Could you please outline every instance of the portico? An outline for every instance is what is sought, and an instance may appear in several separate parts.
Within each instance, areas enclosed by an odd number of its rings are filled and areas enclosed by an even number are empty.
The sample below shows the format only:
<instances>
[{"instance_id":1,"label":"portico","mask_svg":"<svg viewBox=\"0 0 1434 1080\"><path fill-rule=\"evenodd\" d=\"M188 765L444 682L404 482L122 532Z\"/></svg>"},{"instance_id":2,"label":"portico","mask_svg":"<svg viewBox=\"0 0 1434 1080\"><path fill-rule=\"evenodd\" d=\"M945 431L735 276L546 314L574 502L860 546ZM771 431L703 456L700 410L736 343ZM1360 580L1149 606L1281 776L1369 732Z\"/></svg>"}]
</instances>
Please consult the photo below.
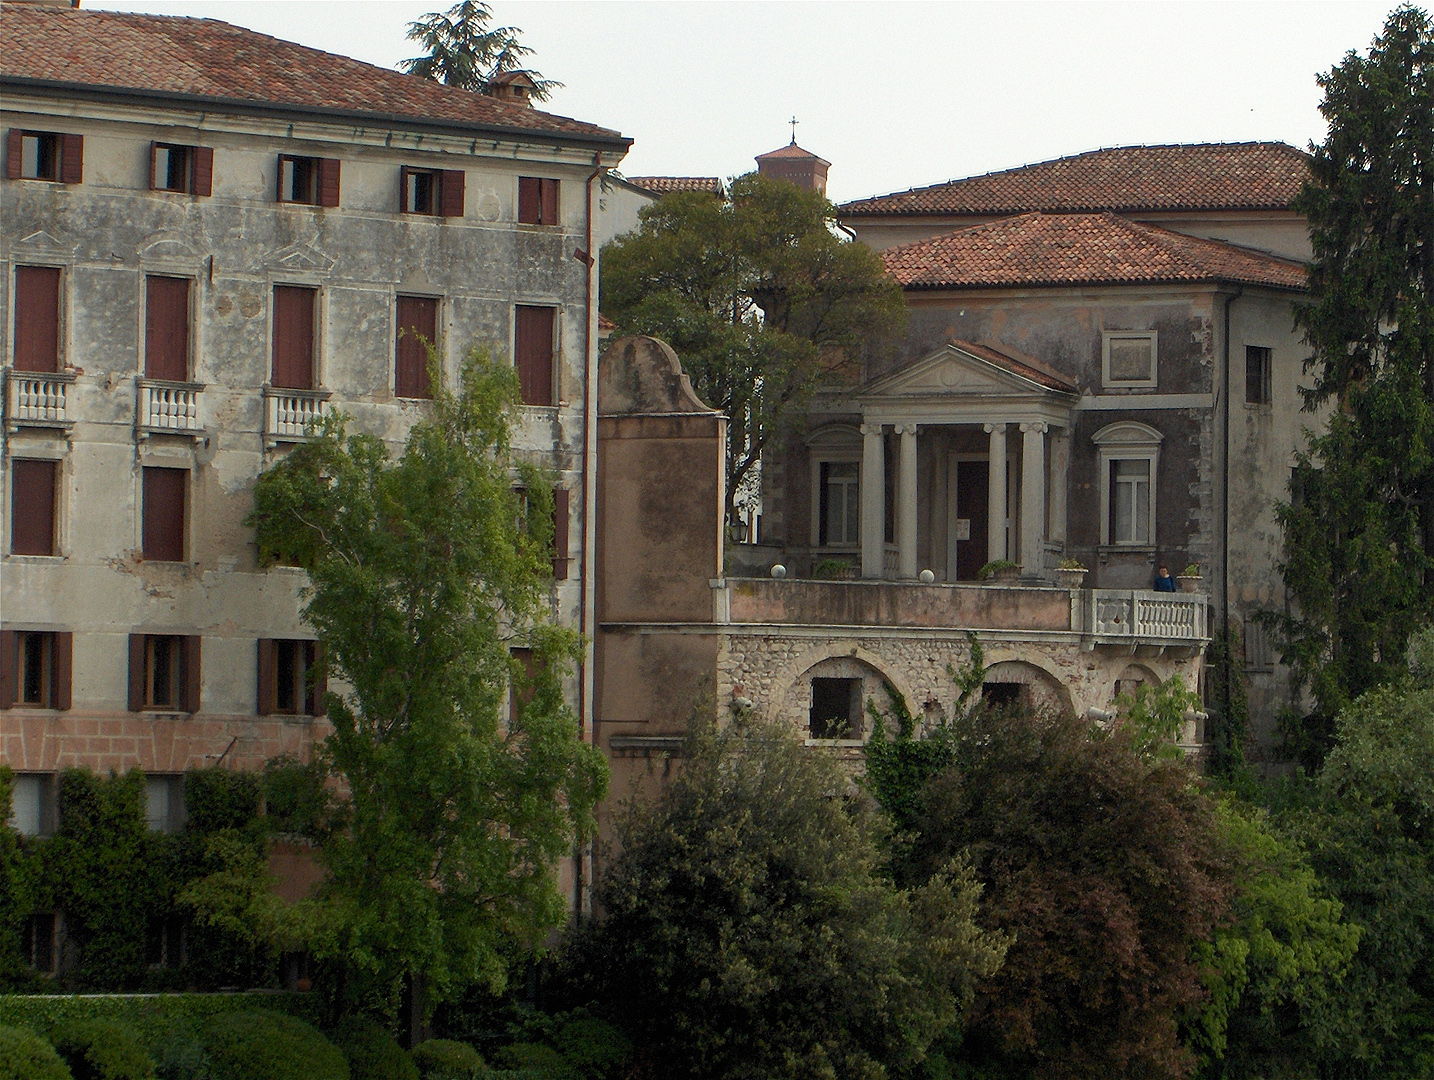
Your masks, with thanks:
<instances>
[{"instance_id":1,"label":"portico","mask_svg":"<svg viewBox=\"0 0 1434 1080\"><path fill-rule=\"evenodd\" d=\"M1071 414L1076 401L1075 387L1059 374L972 343L953 341L932 355L872 385L859 397L862 441L860 487L861 574L865 578L915 579L923 569L931 569L939 581L971 580L986 561L1009 560L1020 565L1023 578L1043 577L1047 543L1064 540L1064 498ZM888 477L894 480L894 492L887 491Z\"/></svg>"}]
</instances>

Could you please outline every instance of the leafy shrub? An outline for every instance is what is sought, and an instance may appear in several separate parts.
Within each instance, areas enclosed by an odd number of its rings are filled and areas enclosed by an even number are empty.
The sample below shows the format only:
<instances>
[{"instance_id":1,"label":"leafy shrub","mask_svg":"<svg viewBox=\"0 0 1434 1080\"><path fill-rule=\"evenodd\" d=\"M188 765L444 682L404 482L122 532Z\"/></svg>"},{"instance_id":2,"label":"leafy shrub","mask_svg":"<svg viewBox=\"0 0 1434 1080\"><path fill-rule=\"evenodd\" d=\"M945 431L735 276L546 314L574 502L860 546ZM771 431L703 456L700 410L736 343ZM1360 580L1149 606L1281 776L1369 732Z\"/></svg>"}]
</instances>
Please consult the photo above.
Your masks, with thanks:
<instances>
[{"instance_id":1,"label":"leafy shrub","mask_svg":"<svg viewBox=\"0 0 1434 1080\"><path fill-rule=\"evenodd\" d=\"M184 776L184 797L188 828L193 831L208 833L228 829L244 829L258 816L260 804L259 778L251 772L232 771L218 766L188 770Z\"/></svg>"},{"instance_id":2,"label":"leafy shrub","mask_svg":"<svg viewBox=\"0 0 1434 1080\"><path fill-rule=\"evenodd\" d=\"M111 1021L91 1020L64 1024L51 1033L51 1040L59 1054L66 1060L76 1080L151 1080L155 1074L153 1061L132 1029Z\"/></svg>"},{"instance_id":3,"label":"leafy shrub","mask_svg":"<svg viewBox=\"0 0 1434 1080\"><path fill-rule=\"evenodd\" d=\"M45 1032L80 1021L103 1020L117 1023L133 1031L143 1046L160 1047L187 1033L197 1041L204 1020L219 1014L258 1008L281 1012L313 1022L323 1004L317 995L288 993L212 994L191 994L134 995L46 996L0 995L0 1023Z\"/></svg>"},{"instance_id":4,"label":"leafy shrub","mask_svg":"<svg viewBox=\"0 0 1434 1080\"><path fill-rule=\"evenodd\" d=\"M374 1021L361 1018L351 1018L344 1021L333 1034L332 1039L346 1055L349 1064L351 1080L419 1080L419 1071L411 1055L400 1046L388 1030Z\"/></svg>"},{"instance_id":5,"label":"leafy shrub","mask_svg":"<svg viewBox=\"0 0 1434 1080\"><path fill-rule=\"evenodd\" d=\"M0 1026L0 1080L72 1080L71 1072L49 1043L28 1029Z\"/></svg>"},{"instance_id":6,"label":"leafy shrub","mask_svg":"<svg viewBox=\"0 0 1434 1080\"><path fill-rule=\"evenodd\" d=\"M324 784L324 773L317 762L302 764L290 755L269 760L264 766L262 780L266 814L270 827L274 832L296 834L315 839L322 838L329 815L329 796Z\"/></svg>"},{"instance_id":7,"label":"leafy shrub","mask_svg":"<svg viewBox=\"0 0 1434 1080\"><path fill-rule=\"evenodd\" d=\"M979 568L977 578L982 581L991 579L999 573L1020 569L1019 565L1009 560L999 559L989 561Z\"/></svg>"},{"instance_id":8,"label":"leafy shrub","mask_svg":"<svg viewBox=\"0 0 1434 1080\"><path fill-rule=\"evenodd\" d=\"M256 1010L221 1014L210 1019L204 1026L205 1045L210 1058L211 1080L349 1080L350 1074L343 1053L311 1025L279 1013Z\"/></svg>"},{"instance_id":9,"label":"leafy shrub","mask_svg":"<svg viewBox=\"0 0 1434 1080\"><path fill-rule=\"evenodd\" d=\"M622 1031L610 1024L595 1018L580 1017L564 1024L555 1037L557 1047L570 1064L586 1080L605 1080L616 1075L618 1069L628 1062L632 1053L632 1043Z\"/></svg>"},{"instance_id":10,"label":"leafy shrub","mask_svg":"<svg viewBox=\"0 0 1434 1080\"><path fill-rule=\"evenodd\" d=\"M579 1075L559 1051L542 1043L518 1042L503 1047L493 1052L493 1064L499 1068L527 1072L553 1080L577 1080Z\"/></svg>"},{"instance_id":11,"label":"leafy shrub","mask_svg":"<svg viewBox=\"0 0 1434 1080\"><path fill-rule=\"evenodd\" d=\"M424 1080L477 1080L486 1068L482 1056L469 1044L450 1040L434 1039L422 1043L413 1052L413 1058Z\"/></svg>"}]
</instances>

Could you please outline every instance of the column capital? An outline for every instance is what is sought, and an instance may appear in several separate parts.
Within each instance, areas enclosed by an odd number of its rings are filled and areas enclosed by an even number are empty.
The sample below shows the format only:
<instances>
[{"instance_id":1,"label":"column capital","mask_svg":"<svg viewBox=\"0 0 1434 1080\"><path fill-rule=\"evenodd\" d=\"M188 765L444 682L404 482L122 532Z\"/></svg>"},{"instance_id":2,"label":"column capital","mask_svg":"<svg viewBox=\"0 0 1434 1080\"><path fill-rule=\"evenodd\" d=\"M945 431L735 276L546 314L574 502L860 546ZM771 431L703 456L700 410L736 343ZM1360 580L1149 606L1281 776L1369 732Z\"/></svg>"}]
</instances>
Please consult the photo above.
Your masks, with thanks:
<instances>
[{"instance_id":1,"label":"column capital","mask_svg":"<svg viewBox=\"0 0 1434 1080\"><path fill-rule=\"evenodd\" d=\"M916 435L918 431L918 425L914 423L907 423L903 424L896 424L893 429L897 435Z\"/></svg>"},{"instance_id":2,"label":"column capital","mask_svg":"<svg viewBox=\"0 0 1434 1080\"><path fill-rule=\"evenodd\" d=\"M983 429L985 433L990 434L999 430L1003 432L1007 426L1005 421L994 421L983 424Z\"/></svg>"},{"instance_id":3,"label":"column capital","mask_svg":"<svg viewBox=\"0 0 1434 1080\"><path fill-rule=\"evenodd\" d=\"M1049 425L1044 422L1039 421L1035 422L1024 422L1019 425L1022 432L1028 432L1045 433L1048 429Z\"/></svg>"},{"instance_id":4,"label":"column capital","mask_svg":"<svg viewBox=\"0 0 1434 1080\"><path fill-rule=\"evenodd\" d=\"M862 423L860 427L860 431L863 436L879 436L882 432L883 425L876 423Z\"/></svg>"}]
</instances>

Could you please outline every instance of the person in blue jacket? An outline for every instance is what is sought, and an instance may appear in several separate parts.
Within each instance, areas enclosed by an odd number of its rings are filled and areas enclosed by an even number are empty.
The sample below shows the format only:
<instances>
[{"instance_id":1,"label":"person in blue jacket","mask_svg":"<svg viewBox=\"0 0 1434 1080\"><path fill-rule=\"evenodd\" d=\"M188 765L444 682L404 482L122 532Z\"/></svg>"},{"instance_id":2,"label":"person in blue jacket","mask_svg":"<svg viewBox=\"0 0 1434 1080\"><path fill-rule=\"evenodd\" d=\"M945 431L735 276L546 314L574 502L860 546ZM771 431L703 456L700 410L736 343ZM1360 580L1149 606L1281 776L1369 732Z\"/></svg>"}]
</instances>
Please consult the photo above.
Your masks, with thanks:
<instances>
[{"instance_id":1,"label":"person in blue jacket","mask_svg":"<svg viewBox=\"0 0 1434 1080\"><path fill-rule=\"evenodd\" d=\"M1161 565L1154 580L1154 590L1161 592L1177 592L1177 585L1175 579L1171 576L1167 566Z\"/></svg>"}]
</instances>

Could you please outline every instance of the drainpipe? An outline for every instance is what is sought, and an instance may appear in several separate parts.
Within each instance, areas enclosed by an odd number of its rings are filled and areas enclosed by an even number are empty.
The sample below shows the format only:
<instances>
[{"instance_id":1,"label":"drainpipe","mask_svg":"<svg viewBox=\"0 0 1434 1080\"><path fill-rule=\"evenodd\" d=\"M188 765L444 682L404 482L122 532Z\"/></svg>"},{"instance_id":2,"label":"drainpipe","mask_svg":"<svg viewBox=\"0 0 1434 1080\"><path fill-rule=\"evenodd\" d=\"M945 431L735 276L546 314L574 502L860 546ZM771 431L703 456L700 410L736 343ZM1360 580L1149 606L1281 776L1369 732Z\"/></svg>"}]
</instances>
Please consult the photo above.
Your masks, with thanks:
<instances>
[{"instance_id":1,"label":"drainpipe","mask_svg":"<svg viewBox=\"0 0 1434 1080\"><path fill-rule=\"evenodd\" d=\"M595 625L595 545L597 382L597 360L595 346L597 314L594 308L596 259L593 254L593 182L604 173L600 153L594 155L594 167L585 184L585 247L575 254L585 263L584 398L582 480L582 558L580 572L580 601L579 628L583 638L583 658L578 667L580 737L585 742L596 744L596 726L593 714L593 688L590 676L594 661L594 646L590 628ZM591 910L590 882L592 871L592 846L590 841L582 847L575 862L574 911L584 913Z\"/></svg>"},{"instance_id":2,"label":"drainpipe","mask_svg":"<svg viewBox=\"0 0 1434 1080\"><path fill-rule=\"evenodd\" d=\"M1231 390L1231 374L1230 315L1232 303L1243 294L1243 286L1237 286L1236 291L1225 298L1223 317L1222 413L1221 418L1223 455L1221 485L1221 551L1222 571L1220 577L1221 626L1225 644L1224 650L1226 670L1223 674L1223 718L1228 725L1231 702L1231 682L1234 670L1233 659L1230 653L1229 582L1230 514Z\"/></svg>"}]
</instances>

